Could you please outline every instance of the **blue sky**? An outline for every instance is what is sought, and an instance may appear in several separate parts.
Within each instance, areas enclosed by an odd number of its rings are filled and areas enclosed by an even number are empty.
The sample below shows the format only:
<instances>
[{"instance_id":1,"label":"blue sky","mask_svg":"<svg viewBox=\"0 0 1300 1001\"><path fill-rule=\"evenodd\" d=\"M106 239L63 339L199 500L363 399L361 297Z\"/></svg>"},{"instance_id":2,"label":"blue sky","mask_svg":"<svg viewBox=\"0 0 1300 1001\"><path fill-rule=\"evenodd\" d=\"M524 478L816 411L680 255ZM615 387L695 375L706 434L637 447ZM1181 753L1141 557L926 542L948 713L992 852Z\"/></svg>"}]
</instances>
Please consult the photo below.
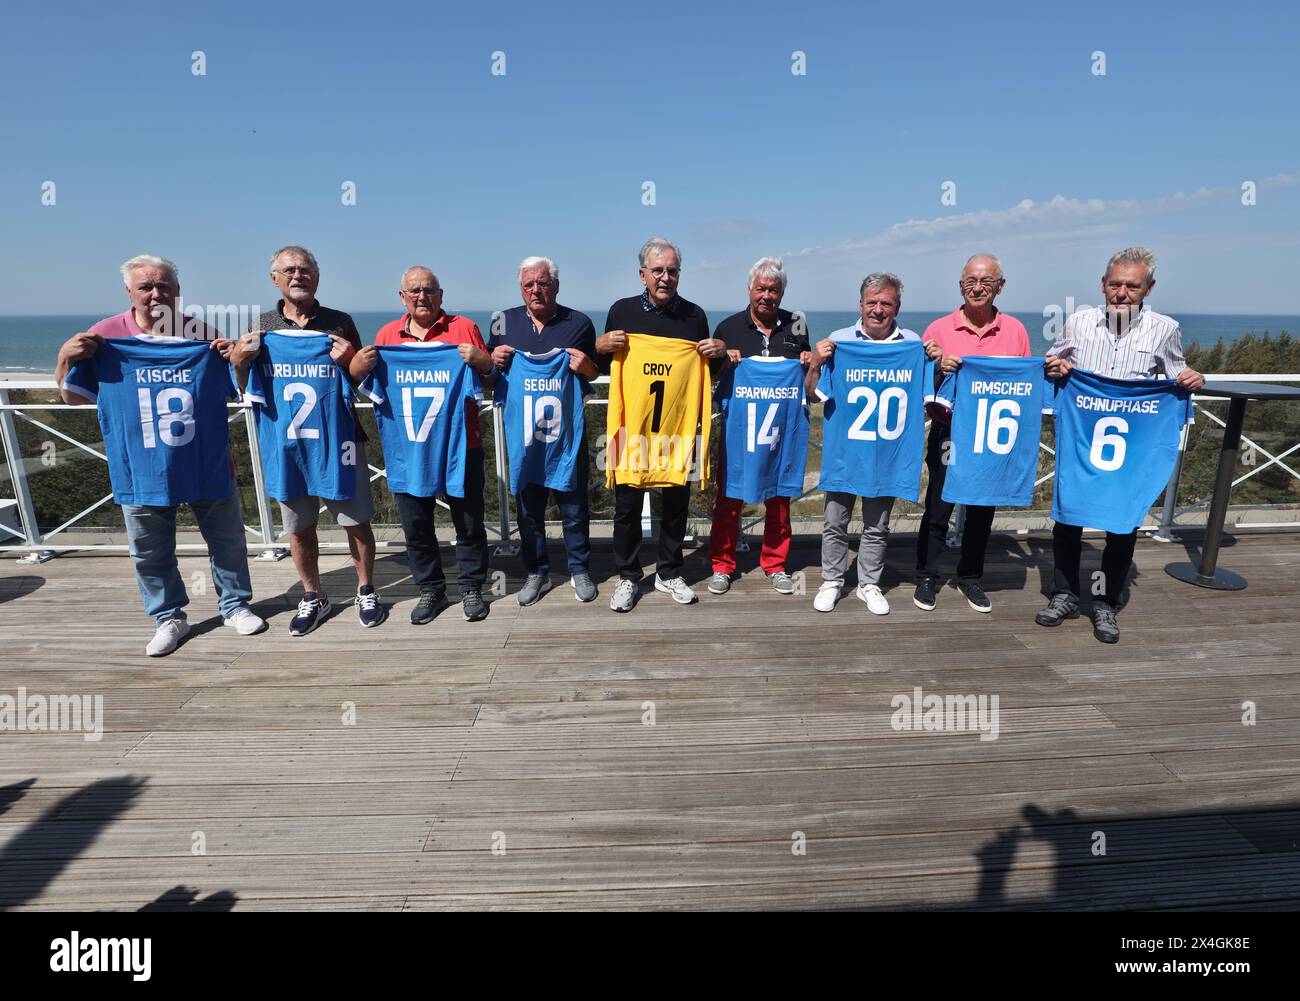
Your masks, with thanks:
<instances>
[{"instance_id":1,"label":"blue sky","mask_svg":"<svg viewBox=\"0 0 1300 1001\"><path fill-rule=\"evenodd\" d=\"M892 269L904 278L906 309L951 308L960 264L976 250L1000 254L1009 280L1002 304L1024 312L1067 301L1094 302L1106 256L1134 242L1149 245L1162 261L1153 305L1162 311L1300 313L1300 74L1294 52L1300 12L1277 4L1096 3L1059 11L1051 4L722 3L675 5L471 3L166 4L143 0L124 10L94 2L11 8L0 48L0 314L110 313L126 306L115 266L133 253L160 253L178 261L188 303L270 303L266 256L290 241L311 246L323 265L321 300L350 310L400 309L395 292L402 269L423 262L439 272L449 309L488 309L516 303L515 265L525 254L548 254L561 265L562 301L594 308L637 290L635 252L645 237L663 234L683 246L682 294L712 309L740 309L748 265L766 253L786 257L790 308L852 309L863 273ZM1257 205L1241 205L1242 182L1257 183ZM41 205L42 182L55 182L57 204ZM806 76L790 73L794 51L806 53ZM191 73L193 51L206 54L206 76ZM356 205L341 204L343 182L356 183ZM642 182L654 181L656 204L642 205ZM956 204L941 204L943 182L956 184ZM1093 52L1105 53L1106 75L1093 75ZM505 75L491 74L495 51L506 55Z\"/></svg>"}]
</instances>

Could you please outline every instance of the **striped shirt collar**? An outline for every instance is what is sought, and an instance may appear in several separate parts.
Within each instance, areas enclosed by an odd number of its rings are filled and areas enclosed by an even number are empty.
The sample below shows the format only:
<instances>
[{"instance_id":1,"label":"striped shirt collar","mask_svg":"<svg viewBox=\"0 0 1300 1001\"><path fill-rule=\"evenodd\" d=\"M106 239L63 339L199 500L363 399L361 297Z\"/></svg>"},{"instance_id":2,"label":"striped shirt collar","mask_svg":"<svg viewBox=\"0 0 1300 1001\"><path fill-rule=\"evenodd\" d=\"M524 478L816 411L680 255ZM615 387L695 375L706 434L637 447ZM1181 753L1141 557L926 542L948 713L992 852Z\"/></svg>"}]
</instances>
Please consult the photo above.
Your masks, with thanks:
<instances>
[{"instance_id":1,"label":"striped shirt collar","mask_svg":"<svg viewBox=\"0 0 1300 1001\"><path fill-rule=\"evenodd\" d=\"M886 343L900 341L905 339L901 329L896 322L889 336L881 339L875 339L865 332L861 318L859 319L853 328L855 336L859 339L863 340L872 341L876 343Z\"/></svg>"},{"instance_id":2,"label":"striped shirt collar","mask_svg":"<svg viewBox=\"0 0 1300 1001\"><path fill-rule=\"evenodd\" d=\"M649 312L653 312L662 315L675 315L678 309L680 301L680 296L674 295L673 299L664 307L659 307L653 304L649 296L648 288L643 290L641 297L641 304L644 311Z\"/></svg>"}]
</instances>

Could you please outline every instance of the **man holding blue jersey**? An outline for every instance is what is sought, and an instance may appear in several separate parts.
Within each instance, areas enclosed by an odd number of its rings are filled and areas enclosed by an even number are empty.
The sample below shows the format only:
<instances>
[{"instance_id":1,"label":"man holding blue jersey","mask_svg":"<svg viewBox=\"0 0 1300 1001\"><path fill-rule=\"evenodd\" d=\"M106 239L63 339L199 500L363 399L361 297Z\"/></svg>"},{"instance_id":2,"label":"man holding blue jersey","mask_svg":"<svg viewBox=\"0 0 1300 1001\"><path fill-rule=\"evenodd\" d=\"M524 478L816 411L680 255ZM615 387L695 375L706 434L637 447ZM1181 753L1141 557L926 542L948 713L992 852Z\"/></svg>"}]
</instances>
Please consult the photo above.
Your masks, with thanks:
<instances>
[{"instance_id":1,"label":"man holding blue jersey","mask_svg":"<svg viewBox=\"0 0 1300 1001\"><path fill-rule=\"evenodd\" d=\"M519 285L524 304L496 315L488 345L495 369L506 372L515 353L544 354L558 349L567 352L569 371L589 380L599 375L595 359L596 337L592 321L584 314L558 303L559 279L557 266L549 258L529 256L519 265ZM545 517L548 498L553 492L561 517L571 585L578 601L591 602L599 594L589 572L590 549L588 488L589 461L585 439L579 445L572 490L552 490L542 483L515 484L517 516L523 561L527 576L517 599L520 606L533 605L552 587L546 550Z\"/></svg>"},{"instance_id":2,"label":"man holding blue jersey","mask_svg":"<svg viewBox=\"0 0 1300 1001\"><path fill-rule=\"evenodd\" d=\"M789 311L780 308L788 280L779 258L763 257L749 271L749 307L724 319L715 330L714 337L726 343L729 362L734 366L744 358L757 356L795 359L807 364L811 358L805 323ZM743 501L726 493L725 434L721 435L717 463L719 481L710 539L710 551L713 573L707 588L714 594L724 594L730 589L732 576L736 571L736 554ZM775 496L765 501L765 524L759 564L777 592L792 595L794 584L786 568L791 538L790 497Z\"/></svg>"},{"instance_id":3,"label":"man holding blue jersey","mask_svg":"<svg viewBox=\"0 0 1300 1001\"><path fill-rule=\"evenodd\" d=\"M359 583L355 603L360 624L365 627L379 626L387 615L373 586L375 541L370 522L373 506L365 447L365 435L353 416L356 447L357 479L353 497L341 500L323 499L308 495L278 501L284 530L290 539L290 552L305 592L289 625L291 636L305 636L329 617L333 608L321 585L317 525L322 502L345 532ZM242 386L261 346L260 331L299 330L327 333L334 343L330 355L346 374L349 362L362 345L351 315L324 306L315 298L321 276L317 261L307 248L290 245L273 253L269 277L282 296L274 308L257 317L230 357Z\"/></svg>"},{"instance_id":4,"label":"man holding blue jersey","mask_svg":"<svg viewBox=\"0 0 1300 1001\"><path fill-rule=\"evenodd\" d=\"M928 354L937 361L944 375L958 370L964 356L1030 357L1031 352L1027 331L1017 319L999 311L993 303L1006 284L999 260L991 254L973 255L965 264L958 283L963 303L956 311L929 324L923 337ZM950 519L955 505L942 500L951 438L951 418L948 409L934 405L929 408L931 424L926 453L926 464L929 474L923 517L917 534L915 605L924 611L936 608L940 562L944 553ZM991 602L979 584L996 507L984 505L967 505L955 584L973 610L983 613L991 612Z\"/></svg>"},{"instance_id":5,"label":"man holding blue jersey","mask_svg":"<svg viewBox=\"0 0 1300 1001\"><path fill-rule=\"evenodd\" d=\"M1156 257L1144 247L1131 247L1112 255L1100 285L1107 306L1082 309L1068 317L1059 337L1047 353L1047 374L1053 378L1063 378L1074 368L1117 379L1170 379L1191 392L1204 386L1204 376L1186 366L1178 322L1144 307L1143 303L1155 285ZM1083 526L1057 523L1053 527L1054 589L1048 605L1036 615L1037 624L1053 627L1080 614L1079 576ZM1118 642L1117 613L1132 561L1138 526L1128 533L1108 532L1102 558L1104 596L1093 603L1091 615L1096 639L1106 643Z\"/></svg>"},{"instance_id":6,"label":"man holding blue jersey","mask_svg":"<svg viewBox=\"0 0 1300 1001\"><path fill-rule=\"evenodd\" d=\"M899 327L896 321L901 305L902 281L893 273L877 272L867 276L860 285L860 319L854 326L837 330L814 346L805 385L809 394L816 392L823 364L834 354L837 342L859 340L886 343L920 339L915 332ZM883 572L891 512L896 497L861 497L863 527L858 553L858 585L856 593L873 614L886 615L891 609L879 586ZM852 493L826 491L824 528L822 542L822 583L814 601L814 609L823 612L832 612L843 590L850 554L848 530L856 500Z\"/></svg>"},{"instance_id":7,"label":"man holding blue jersey","mask_svg":"<svg viewBox=\"0 0 1300 1001\"><path fill-rule=\"evenodd\" d=\"M200 321L177 314L176 307L180 289L176 266L168 259L142 254L122 264L121 271L132 307L123 313L96 323L89 331L77 334L61 347L54 372L65 404L82 405L90 398L68 387L67 373L78 362L92 358L106 339L156 335L209 341L225 358L233 343ZM145 649L148 656L164 656L174 651L190 630L184 608L190 603L176 558L176 516L179 504L121 503L122 509L132 561L146 612L155 618L156 633ZM241 509L231 470L229 488L224 497L189 502L209 552L212 577L224 622L243 636L263 631L267 624L248 607L252 594ZM172 444L155 426L130 417L112 422L130 436L121 446L128 452L137 447L157 449Z\"/></svg>"},{"instance_id":8,"label":"man holding blue jersey","mask_svg":"<svg viewBox=\"0 0 1300 1001\"><path fill-rule=\"evenodd\" d=\"M404 315L382 326L373 345L357 353L351 365L351 375L358 383L378 365L377 346L438 343L455 345L463 361L477 371L486 387L495 380L495 373L477 324L464 316L443 311L443 290L436 275L428 267L414 266L403 272L398 295L406 308ZM482 621L490 612L481 594L488 574L489 557L484 517L484 458L477 402L466 398L465 423L466 472L463 497L447 496L456 538L455 544L463 615L467 621ZM413 625L427 624L448 605L445 578L435 528L437 497L393 491L403 528L411 572L421 595L409 616Z\"/></svg>"}]
</instances>

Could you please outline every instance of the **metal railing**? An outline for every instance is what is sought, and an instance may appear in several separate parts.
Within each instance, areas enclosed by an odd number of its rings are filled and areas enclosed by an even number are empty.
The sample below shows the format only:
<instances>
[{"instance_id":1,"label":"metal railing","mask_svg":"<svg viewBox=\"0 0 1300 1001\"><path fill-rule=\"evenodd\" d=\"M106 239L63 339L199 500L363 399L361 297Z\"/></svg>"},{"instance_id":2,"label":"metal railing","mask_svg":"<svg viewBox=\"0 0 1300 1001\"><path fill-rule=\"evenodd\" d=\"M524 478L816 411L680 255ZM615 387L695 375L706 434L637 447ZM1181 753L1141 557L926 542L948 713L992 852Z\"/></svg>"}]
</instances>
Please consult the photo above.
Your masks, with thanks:
<instances>
[{"instance_id":1,"label":"metal railing","mask_svg":"<svg viewBox=\"0 0 1300 1001\"><path fill-rule=\"evenodd\" d=\"M0 521L0 551L26 553L28 559L43 560L62 550L127 552L127 545L87 542L59 543L52 540L113 499L110 492L48 532L41 532L19 443L16 418L107 463L104 453L32 416L34 412L95 411L94 405L71 405L60 403L12 403L9 393L16 390L58 392L53 380L10 381L0 381L0 442L13 488L18 530ZM281 558L285 554L283 532L275 533L270 499L266 492L253 412L248 402L231 403L228 422L245 421L257 512L257 524L244 526L261 558ZM504 427L499 409L485 402L480 413L490 413L494 444L498 503L498 523L486 526L498 540L498 554L517 552L509 511L510 486ZM1188 435L1185 427L1180 444L1179 459L1165 492L1159 525L1154 528L1154 538L1169 542L1176 517L1208 505L1208 497L1179 509L1176 502ZM1233 489L1269 468L1278 467L1300 483L1300 472L1285 460L1300 450L1300 441L1275 454L1243 433L1242 444L1268 460L1233 480ZM1233 374L1206 377L1237 382L1300 383L1300 374ZM1195 410L1220 427L1226 422L1205 407L1205 403L1224 398L1202 393L1193 395ZM386 477L386 468L367 463L371 483ZM642 525L650 527L650 501L646 494ZM204 544L181 544L178 550L206 552ZM609 400L592 396L587 406L606 406ZM761 515L742 524L742 532L762 522ZM1039 450L1054 458L1055 450L1040 440ZM1050 468L1034 482L1038 486L1054 475ZM401 543L380 542L381 548L403 548ZM794 500L806 499L817 492L813 487ZM609 383L607 376L594 381L596 385ZM960 531L961 513L959 508L956 529ZM362 401L357 407L371 407Z\"/></svg>"}]
</instances>

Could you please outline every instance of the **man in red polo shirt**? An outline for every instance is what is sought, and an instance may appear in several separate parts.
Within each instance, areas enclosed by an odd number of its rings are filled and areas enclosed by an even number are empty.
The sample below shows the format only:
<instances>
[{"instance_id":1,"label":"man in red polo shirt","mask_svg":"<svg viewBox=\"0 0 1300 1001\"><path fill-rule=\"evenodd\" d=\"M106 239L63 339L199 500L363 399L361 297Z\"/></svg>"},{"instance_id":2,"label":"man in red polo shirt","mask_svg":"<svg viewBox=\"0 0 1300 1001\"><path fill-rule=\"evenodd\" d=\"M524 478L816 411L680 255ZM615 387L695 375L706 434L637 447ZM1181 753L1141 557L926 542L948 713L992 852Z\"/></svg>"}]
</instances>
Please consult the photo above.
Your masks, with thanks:
<instances>
[{"instance_id":1,"label":"man in red polo shirt","mask_svg":"<svg viewBox=\"0 0 1300 1001\"><path fill-rule=\"evenodd\" d=\"M405 315L383 326L376 335L375 346L423 342L457 344L462 358L479 372L485 387L495 381L495 370L477 325L467 318L442 310L443 291L435 274L428 268L416 266L403 273L399 294L407 310ZM488 616L488 608L482 597L489 561L484 517L484 461L477 406L473 400L466 400L467 455L464 498L446 497L455 530L460 592L465 619L476 622ZM411 614L412 624L427 624L447 605L446 584L435 532L436 498L393 492L403 524L409 566L422 594ZM357 352L349 371L359 383L376 365L377 353L372 346Z\"/></svg>"},{"instance_id":2,"label":"man in red polo shirt","mask_svg":"<svg viewBox=\"0 0 1300 1001\"><path fill-rule=\"evenodd\" d=\"M923 336L928 355L936 360L945 374L957 370L964 355L1028 357L1031 353L1026 327L1013 317L999 312L993 302L1006 284L999 261L993 255L979 254L967 260L958 284L964 302L956 311L929 324ZM915 605L924 610L935 609L940 562L946 547L946 537L954 505L941 500L946 471L944 457L951 430L949 412L938 407L930 407L931 424L926 459L929 476L924 513L917 537ZM995 507L967 505L956 583L973 610L988 613L992 605L980 584Z\"/></svg>"}]
</instances>

